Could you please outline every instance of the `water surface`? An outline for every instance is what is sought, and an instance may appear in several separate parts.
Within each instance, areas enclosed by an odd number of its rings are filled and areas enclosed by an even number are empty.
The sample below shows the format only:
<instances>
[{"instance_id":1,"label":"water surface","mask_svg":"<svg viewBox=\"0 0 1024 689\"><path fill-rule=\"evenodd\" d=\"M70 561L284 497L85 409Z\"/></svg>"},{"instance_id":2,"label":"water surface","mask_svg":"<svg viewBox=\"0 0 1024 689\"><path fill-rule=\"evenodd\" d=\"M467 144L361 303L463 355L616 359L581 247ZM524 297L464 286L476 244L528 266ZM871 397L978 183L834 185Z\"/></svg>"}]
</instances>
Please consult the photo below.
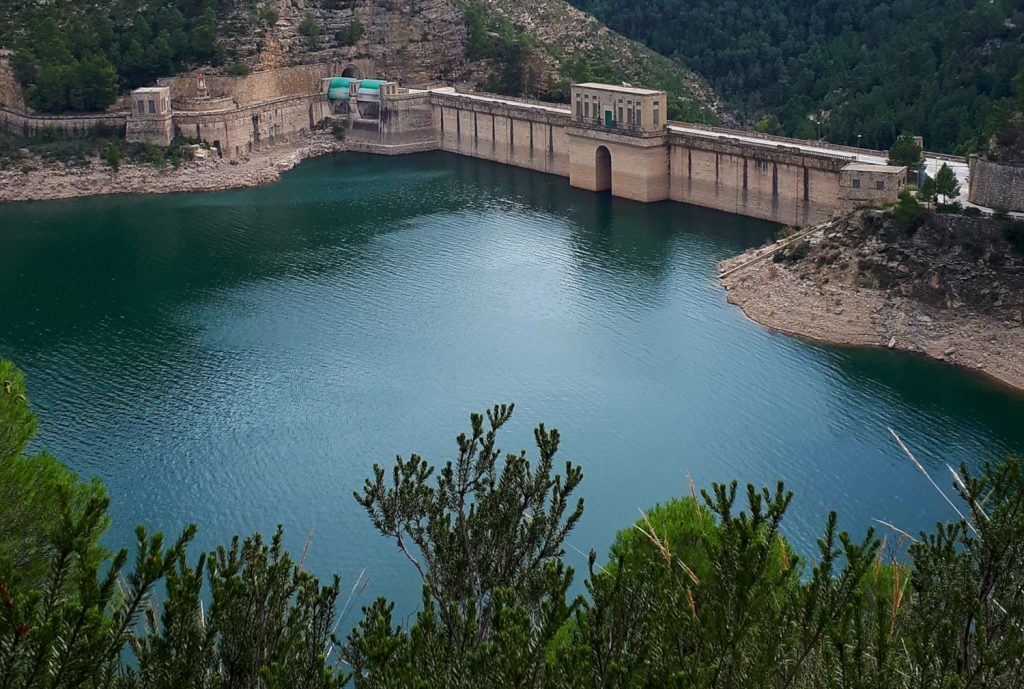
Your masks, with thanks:
<instances>
[{"instance_id":1,"label":"water surface","mask_svg":"<svg viewBox=\"0 0 1024 689\"><path fill-rule=\"evenodd\" d=\"M416 605L418 585L395 548L375 534L352 497L375 463L415 450L436 461L453 457L455 435L468 427L467 413L499 401L515 401L518 409L502 445L512 452L532 446L532 425L542 420L562 431L562 454L583 465L587 512L570 542L580 550L605 551L615 531L636 519L640 508L688 491L687 471L700 487L716 480L784 481L797 492L786 531L806 553L830 509L838 509L842 526L860 534L873 517L915 532L949 516L949 509L900 455L886 428L892 425L945 484L945 463L977 462L1024 447L1024 398L957 369L897 352L832 348L767 332L727 304L715 278L717 261L764 241L777 229L769 224L679 204L644 205L571 189L564 179L440 153L394 158L348 154L306 162L270 186L222 193L100 198L0 206L0 353L25 369L40 422L39 442L83 474L99 474L114 500L111 544L125 543L136 522L171 533L196 520L203 548L223 542L232 534L285 526L289 546L297 550L314 530L310 563L319 574L338 570L350 584L363 568L373 581L367 594L397 597L406 613ZM585 558L570 550L569 562L585 570Z\"/></svg>"}]
</instances>

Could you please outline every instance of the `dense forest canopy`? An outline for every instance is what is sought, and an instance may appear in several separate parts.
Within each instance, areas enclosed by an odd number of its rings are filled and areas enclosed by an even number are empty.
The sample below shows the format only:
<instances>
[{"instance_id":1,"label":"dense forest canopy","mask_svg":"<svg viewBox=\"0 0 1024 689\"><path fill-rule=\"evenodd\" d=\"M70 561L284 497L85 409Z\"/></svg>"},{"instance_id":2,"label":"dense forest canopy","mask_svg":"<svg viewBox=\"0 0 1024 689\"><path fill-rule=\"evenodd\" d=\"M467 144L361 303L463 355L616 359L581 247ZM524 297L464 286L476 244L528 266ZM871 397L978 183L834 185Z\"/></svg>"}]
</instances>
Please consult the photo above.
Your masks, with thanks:
<instances>
[{"instance_id":1,"label":"dense forest canopy","mask_svg":"<svg viewBox=\"0 0 1024 689\"><path fill-rule=\"evenodd\" d=\"M1011 95L1011 79L1024 68L1024 8L1018 0L670 0L570 0L616 30L686 64L708 79L714 88L747 116L775 115L786 133L807 138L822 136L838 142L888 148L900 133L923 135L928 150L983 149L989 130L988 119L994 103Z\"/></svg>"},{"instance_id":2,"label":"dense forest canopy","mask_svg":"<svg viewBox=\"0 0 1024 689\"><path fill-rule=\"evenodd\" d=\"M35 109L48 112L102 110L113 103L119 91L136 87L195 65L221 63L225 53L216 33L217 11L222 9L215 0L113 0L109 5L84 7L81 3L49 2L3 7L3 25L0 29L0 45L10 45L15 51L13 65L19 79L25 87L26 101Z\"/></svg>"}]
</instances>

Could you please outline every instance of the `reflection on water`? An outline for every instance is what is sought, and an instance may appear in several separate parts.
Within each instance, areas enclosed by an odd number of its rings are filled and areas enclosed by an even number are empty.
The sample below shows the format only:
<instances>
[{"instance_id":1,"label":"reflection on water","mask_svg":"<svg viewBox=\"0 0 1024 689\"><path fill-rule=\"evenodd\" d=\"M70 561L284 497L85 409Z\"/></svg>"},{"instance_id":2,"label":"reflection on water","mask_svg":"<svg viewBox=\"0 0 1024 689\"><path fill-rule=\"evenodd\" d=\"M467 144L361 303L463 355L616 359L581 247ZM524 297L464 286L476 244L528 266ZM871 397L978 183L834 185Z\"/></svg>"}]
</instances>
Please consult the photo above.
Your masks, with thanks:
<instances>
[{"instance_id":1,"label":"reflection on water","mask_svg":"<svg viewBox=\"0 0 1024 689\"><path fill-rule=\"evenodd\" d=\"M543 420L563 431L563 453L584 465L587 512L572 542L599 551L648 504L687 492L686 473L699 484L735 478L763 484L783 478L797 493L788 531L803 548L810 547L829 509L839 509L842 525L860 532L875 517L915 531L948 516L948 508L900 456L886 429L892 426L935 472L1024 447L1023 399L964 372L895 352L830 348L766 332L727 304L715 280L716 261L763 241L776 229L769 224L678 204L642 205L571 189L563 179L441 153L390 159L347 154L304 163L271 187L213 194L105 198L0 207L0 352L25 368L41 423L39 446L47 446L81 472L105 477L116 515L111 541L125 542L135 522L170 531L197 520L203 548L233 534L285 524L291 547L300 548L309 529L315 530L312 564L318 571L338 570L351 581L364 566L373 579L370 594L397 595L408 609L417 601L416 584L397 552L373 533L351 497L373 464L413 450L439 460L450 458L469 411L513 399L519 408L504 445L508 451L530 447L532 424Z\"/></svg>"}]
</instances>

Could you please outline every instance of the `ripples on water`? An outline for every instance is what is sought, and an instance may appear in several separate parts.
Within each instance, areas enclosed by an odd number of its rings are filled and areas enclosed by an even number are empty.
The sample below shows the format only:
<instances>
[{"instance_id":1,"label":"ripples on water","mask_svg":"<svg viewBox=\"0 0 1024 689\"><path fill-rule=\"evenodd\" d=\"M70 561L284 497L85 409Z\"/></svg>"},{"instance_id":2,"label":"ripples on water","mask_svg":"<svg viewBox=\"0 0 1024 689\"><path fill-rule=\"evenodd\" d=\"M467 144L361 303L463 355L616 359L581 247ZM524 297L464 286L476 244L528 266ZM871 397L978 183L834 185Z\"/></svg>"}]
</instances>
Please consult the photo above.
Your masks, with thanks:
<instances>
[{"instance_id":1,"label":"ripples on water","mask_svg":"<svg viewBox=\"0 0 1024 689\"><path fill-rule=\"evenodd\" d=\"M1024 446L1024 400L961 371L894 352L829 348L766 332L728 305L714 278L717 261L768 239L774 226L679 204L642 205L570 189L566 180L442 154L395 159L348 155L307 162L269 187L225 193L113 198L0 206L0 351L26 370L41 429L39 442L84 474L101 474L111 491L115 521L110 542L125 543L137 521L168 532L197 520L203 548L282 521L294 549L315 529L312 564L321 574L336 569L351 582L364 566L374 582L368 595L388 594L415 606L418 585L391 546L373 533L351 496L375 463L415 450L437 460L450 458L469 411L508 399L517 402L517 415L503 442L507 451L529 450L536 421L560 427L563 455L584 465L587 514L571 540L579 549L605 551L614 533L638 517L638 509L687 491L687 471L699 486L730 478L767 484L781 478L797 492L787 531L806 553L831 508L858 536L875 516L915 531L949 516L941 501L899 455L885 428L894 426L929 467L993 457Z\"/></svg>"}]
</instances>

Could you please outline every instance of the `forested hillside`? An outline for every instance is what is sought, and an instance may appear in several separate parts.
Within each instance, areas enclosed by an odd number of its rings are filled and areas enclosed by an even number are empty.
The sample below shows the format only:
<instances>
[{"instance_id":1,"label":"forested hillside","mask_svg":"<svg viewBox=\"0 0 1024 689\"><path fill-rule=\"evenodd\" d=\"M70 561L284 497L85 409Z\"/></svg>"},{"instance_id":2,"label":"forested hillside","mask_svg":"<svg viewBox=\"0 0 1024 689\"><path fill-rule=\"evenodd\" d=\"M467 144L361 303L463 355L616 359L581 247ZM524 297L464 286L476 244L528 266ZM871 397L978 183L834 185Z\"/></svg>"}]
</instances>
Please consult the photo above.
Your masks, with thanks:
<instances>
[{"instance_id":1,"label":"forested hillside","mask_svg":"<svg viewBox=\"0 0 1024 689\"><path fill-rule=\"evenodd\" d=\"M224 60L224 49L217 37L217 4L208 0L169 0L161 3L113 0L105 7L64 2L25 3L4 2L0 40L15 50L13 65L19 79L26 86L25 99L34 109L51 112L70 110L99 110L113 103L121 89L137 86L193 64L217 64Z\"/></svg>"},{"instance_id":2,"label":"forested hillside","mask_svg":"<svg viewBox=\"0 0 1024 689\"><path fill-rule=\"evenodd\" d=\"M966 150L984 145L988 117L994 102L1010 95L1010 79L1024 68L1024 5L1015 0L570 0L616 30L686 64L708 79L714 89L752 119L762 119L761 128L812 138L819 134L837 142L866 145L887 148L901 132L922 135L929 150Z\"/></svg>"}]
</instances>

